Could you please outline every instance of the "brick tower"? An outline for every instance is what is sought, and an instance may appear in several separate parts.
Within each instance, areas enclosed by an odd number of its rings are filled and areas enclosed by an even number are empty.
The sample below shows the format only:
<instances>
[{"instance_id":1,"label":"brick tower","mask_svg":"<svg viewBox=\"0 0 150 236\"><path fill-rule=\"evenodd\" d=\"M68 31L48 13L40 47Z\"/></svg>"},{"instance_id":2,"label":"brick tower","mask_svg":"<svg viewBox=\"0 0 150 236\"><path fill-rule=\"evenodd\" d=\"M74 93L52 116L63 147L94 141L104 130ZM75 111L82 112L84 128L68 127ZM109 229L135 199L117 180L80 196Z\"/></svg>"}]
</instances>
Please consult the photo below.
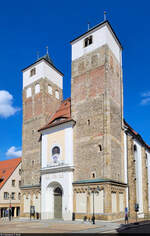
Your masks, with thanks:
<instances>
[{"instance_id":1,"label":"brick tower","mask_svg":"<svg viewBox=\"0 0 150 236\"><path fill-rule=\"evenodd\" d=\"M72 81L71 86L72 118L76 121L76 125L74 128L74 154L75 168L74 181L95 178L106 178L121 182L123 179L123 161L122 126L123 109L122 100L122 47L117 37L108 21L104 21L104 22L91 29L87 32L71 42L72 48Z\"/></svg>"},{"instance_id":2,"label":"brick tower","mask_svg":"<svg viewBox=\"0 0 150 236\"><path fill-rule=\"evenodd\" d=\"M57 110L60 103L62 99L62 82L63 74L55 67L47 53L45 56L39 59L34 63L23 70L23 125L22 129L23 133L22 138L22 183L21 188L22 192L21 205L21 216L28 216L30 211L29 207L25 207L28 205L29 206L33 205L37 207L36 211L40 212L40 135L38 131L39 128L46 124L51 115Z\"/></svg>"}]
</instances>

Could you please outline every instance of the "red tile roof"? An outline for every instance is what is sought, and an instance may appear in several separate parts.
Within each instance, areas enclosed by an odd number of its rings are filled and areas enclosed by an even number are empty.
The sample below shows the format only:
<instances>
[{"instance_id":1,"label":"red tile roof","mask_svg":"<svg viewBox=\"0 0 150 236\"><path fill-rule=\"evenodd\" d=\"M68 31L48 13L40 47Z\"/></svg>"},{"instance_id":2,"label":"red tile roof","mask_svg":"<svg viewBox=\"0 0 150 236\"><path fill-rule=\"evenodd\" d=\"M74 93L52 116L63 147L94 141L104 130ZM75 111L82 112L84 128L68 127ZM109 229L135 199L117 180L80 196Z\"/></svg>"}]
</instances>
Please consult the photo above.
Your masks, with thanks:
<instances>
[{"instance_id":1,"label":"red tile roof","mask_svg":"<svg viewBox=\"0 0 150 236\"><path fill-rule=\"evenodd\" d=\"M137 133L124 119L124 123L126 127L127 125L128 129L133 136L134 134L134 137L138 139L142 144L143 142L143 144L146 148L150 149L150 147L143 139L140 134Z\"/></svg>"},{"instance_id":2,"label":"red tile roof","mask_svg":"<svg viewBox=\"0 0 150 236\"><path fill-rule=\"evenodd\" d=\"M12 174L17 167L21 162L21 158L22 157L8 160L0 161L0 190L2 187L6 182Z\"/></svg>"},{"instance_id":3,"label":"red tile roof","mask_svg":"<svg viewBox=\"0 0 150 236\"><path fill-rule=\"evenodd\" d=\"M43 127L39 129L39 131L44 130L49 128L60 124L65 123L72 120L71 115L71 98L69 98L63 101L62 102L59 108L56 112L51 118L47 125L46 125Z\"/></svg>"}]
</instances>

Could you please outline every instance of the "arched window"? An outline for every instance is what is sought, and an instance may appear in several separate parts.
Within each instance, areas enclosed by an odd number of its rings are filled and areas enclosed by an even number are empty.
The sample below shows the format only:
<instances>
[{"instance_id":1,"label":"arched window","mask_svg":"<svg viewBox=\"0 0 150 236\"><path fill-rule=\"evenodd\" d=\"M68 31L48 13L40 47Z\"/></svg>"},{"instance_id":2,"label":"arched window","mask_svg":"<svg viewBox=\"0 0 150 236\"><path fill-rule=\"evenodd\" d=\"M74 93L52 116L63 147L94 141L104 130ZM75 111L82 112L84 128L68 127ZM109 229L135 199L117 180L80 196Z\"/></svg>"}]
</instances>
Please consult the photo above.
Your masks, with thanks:
<instances>
[{"instance_id":1,"label":"arched window","mask_svg":"<svg viewBox=\"0 0 150 236\"><path fill-rule=\"evenodd\" d=\"M52 95L52 88L49 84L48 87L48 93Z\"/></svg>"},{"instance_id":2,"label":"arched window","mask_svg":"<svg viewBox=\"0 0 150 236\"><path fill-rule=\"evenodd\" d=\"M55 94L55 96L58 100L59 98L59 93L56 89Z\"/></svg>"},{"instance_id":3,"label":"arched window","mask_svg":"<svg viewBox=\"0 0 150 236\"><path fill-rule=\"evenodd\" d=\"M27 98L32 96L32 92L30 87L28 88L27 88L26 92L26 96Z\"/></svg>"},{"instance_id":4,"label":"arched window","mask_svg":"<svg viewBox=\"0 0 150 236\"><path fill-rule=\"evenodd\" d=\"M52 155L59 154L60 154L60 148L58 146L54 146L56 147L53 147L52 151Z\"/></svg>"},{"instance_id":5,"label":"arched window","mask_svg":"<svg viewBox=\"0 0 150 236\"><path fill-rule=\"evenodd\" d=\"M35 86L35 94L40 93L40 86L41 85L37 84Z\"/></svg>"}]
</instances>

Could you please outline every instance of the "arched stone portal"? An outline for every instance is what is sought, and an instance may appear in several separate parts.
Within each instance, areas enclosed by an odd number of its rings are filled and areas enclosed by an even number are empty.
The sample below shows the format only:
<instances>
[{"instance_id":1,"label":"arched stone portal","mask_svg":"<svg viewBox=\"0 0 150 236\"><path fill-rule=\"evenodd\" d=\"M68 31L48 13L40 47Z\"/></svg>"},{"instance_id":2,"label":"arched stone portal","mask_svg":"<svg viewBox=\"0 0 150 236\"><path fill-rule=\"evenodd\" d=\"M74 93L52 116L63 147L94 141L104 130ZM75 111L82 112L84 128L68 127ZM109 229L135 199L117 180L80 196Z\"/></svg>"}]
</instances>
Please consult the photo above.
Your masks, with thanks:
<instances>
[{"instance_id":1,"label":"arched stone portal","mask_svg":"<svg viewBox=\"0 0 150 236\"><path fill-rule=\"evenodd\" d=\"M56 187L54 190L54 218L62 218L62 191L60 187Z\"/></svg>"}]
</instances>

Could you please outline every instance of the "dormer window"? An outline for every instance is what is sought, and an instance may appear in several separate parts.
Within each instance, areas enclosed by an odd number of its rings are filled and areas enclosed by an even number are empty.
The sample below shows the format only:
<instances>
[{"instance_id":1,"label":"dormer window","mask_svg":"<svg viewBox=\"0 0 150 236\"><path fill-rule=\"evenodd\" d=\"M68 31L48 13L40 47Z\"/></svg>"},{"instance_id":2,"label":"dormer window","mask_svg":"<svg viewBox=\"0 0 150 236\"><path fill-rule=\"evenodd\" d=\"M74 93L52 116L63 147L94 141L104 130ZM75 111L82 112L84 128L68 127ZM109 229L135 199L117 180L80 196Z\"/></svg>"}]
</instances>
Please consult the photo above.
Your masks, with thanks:
<instances>
[{"instance_id":1,"label":"dormer window","mask_svg":"<svg viewBox=\"0 0 150 236\"><path fill-rule=\"evenodd\" d=\"M84 40L84 47L86 47L90 45L91 43L92 45L93 39L92 35L88 37Z\"/></svg>"},{"instance_id":2,"label":"dormer window","mask_svg":"<svg viewBox=\"0 0 150 236\"><path fill-rule=\"evenodd\" d=\"M30 76L34 76L36 73L36 68L32 68L34 69L31 69L30 74Z\"/></svg>"}]
</instances>

